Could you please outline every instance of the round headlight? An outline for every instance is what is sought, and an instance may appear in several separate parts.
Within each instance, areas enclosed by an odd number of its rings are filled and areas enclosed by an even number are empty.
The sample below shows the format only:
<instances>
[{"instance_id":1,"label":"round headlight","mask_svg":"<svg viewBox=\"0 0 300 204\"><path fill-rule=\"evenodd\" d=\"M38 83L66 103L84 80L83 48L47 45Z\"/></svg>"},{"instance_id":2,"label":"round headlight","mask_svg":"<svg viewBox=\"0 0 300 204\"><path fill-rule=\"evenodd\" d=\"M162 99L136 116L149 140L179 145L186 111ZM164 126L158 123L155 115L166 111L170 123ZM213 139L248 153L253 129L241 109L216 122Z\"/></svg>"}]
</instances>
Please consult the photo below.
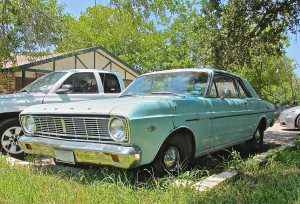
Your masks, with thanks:
<instances>
[{"instance_id":1,"label":"round headlight","mask_svg":"<svg viewBox=\"0 0 300 204\"><path fill-rule=\"evenodd\" d=\"M24 122L24 126L25 132L32 133L34 133L36 129L35 122L33 118L34 117L28 116L26 116Z\"/></svg>"},{"instance_id":2,"label":"round headlight","mask_svg":"<svg viewBox=\"0 0 300 204\"><path fill-rule=\"evenodd\" d=\"M108 129L109 129L110 137L111 135L112 139L118 142L122 142L126 140L126 125L124 121L122 119L118 118L112 118L110 121Z\"/></svg>"}]
</instances>

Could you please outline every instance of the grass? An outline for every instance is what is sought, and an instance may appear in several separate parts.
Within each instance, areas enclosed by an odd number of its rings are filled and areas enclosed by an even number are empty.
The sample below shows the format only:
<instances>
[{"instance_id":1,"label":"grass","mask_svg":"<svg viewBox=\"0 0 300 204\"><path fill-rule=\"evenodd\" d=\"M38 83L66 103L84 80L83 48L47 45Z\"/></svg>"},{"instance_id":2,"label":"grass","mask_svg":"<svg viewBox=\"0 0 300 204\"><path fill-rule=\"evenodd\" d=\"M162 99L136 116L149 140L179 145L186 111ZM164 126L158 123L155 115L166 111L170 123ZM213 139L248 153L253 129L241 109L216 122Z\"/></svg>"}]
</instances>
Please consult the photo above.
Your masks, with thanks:
<instances>
[{"instance_id":1,"label":"grass","mask_svg":"<svg viewBox=\"0 0 300 204\"><path fill-rule=\"evenodd\" d=\"M92 176L88 176L85 171L78 173L73 173L69 171L60 171L49 168L42 168L22 166L16 166L12 167L4 161L4 157L0 159L0 203L300 203L300 141L298 146L272 155L265 164L260 166L255 164L241 162L240 155L236 153L231 154L227 159L217 162L216 168L212 168L194 169L178 176L182 179L189 179L198 180L211 174L217 169L222 169L232 167L237 168L240 173L236 178L204 193L200 194L186 187L176 187L172 184L176 178L168 177L159 180L150 176L140 179L141 174L134 171L124 171L105 167L99 168L98 172Z\"/></svg>"},{"instance_id":2,"label":"grass","mask_svg":"<svg viewBox=\"0 0 300 204\"><path fill-rule=\"evenodd\" d=\"M267 163L261 166L253 164L245 165L239 165L238 169L240 173L236 178L204 194L200 200L207 203L284 203L300 203L300 150L296 148L282 151L273 155L268 159Z\"/></svg>"}]
</instances>

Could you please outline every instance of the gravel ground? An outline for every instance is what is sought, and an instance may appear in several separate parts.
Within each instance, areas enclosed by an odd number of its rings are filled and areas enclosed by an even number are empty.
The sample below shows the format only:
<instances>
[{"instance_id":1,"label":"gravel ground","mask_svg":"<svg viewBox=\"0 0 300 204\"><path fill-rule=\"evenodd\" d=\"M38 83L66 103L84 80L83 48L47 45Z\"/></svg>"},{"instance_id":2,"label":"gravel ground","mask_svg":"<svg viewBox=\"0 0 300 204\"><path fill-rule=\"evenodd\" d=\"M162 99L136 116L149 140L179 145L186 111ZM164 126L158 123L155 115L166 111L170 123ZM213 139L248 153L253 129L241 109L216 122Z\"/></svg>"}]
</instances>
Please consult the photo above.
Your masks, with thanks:
<instances>
[{"instance_id":1,"label":"gravel ground","mask_svg":"<svg viewBox=\"0 0 300 204\"><path fill-rule=\"evenodd\" d=\"M273 127L270 128L265 131L265 135L264 139L265 143L273 143L281 145L286 143L291 142L295 139L296 135L300 133L300 131L297 129L287 129L280 126L279 123L275 123Z\"/></svg>"}]
</instances>

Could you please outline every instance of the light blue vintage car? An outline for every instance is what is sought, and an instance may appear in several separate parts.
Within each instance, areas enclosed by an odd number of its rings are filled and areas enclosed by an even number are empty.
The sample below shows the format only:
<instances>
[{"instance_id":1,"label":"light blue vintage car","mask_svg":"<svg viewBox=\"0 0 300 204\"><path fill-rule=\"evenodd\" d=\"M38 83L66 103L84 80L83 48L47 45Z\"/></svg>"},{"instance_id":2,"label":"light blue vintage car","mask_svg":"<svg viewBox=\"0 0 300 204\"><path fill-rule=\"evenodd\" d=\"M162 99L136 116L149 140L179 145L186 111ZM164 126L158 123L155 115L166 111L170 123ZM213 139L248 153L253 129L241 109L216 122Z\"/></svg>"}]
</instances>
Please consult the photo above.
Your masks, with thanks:
<instances>
[{"instance_id":1,"label":"light blue vintage car","mask_svg":"<svg viewBox=\"0 0 300 204\"><path fill-rule=\"evenodd\" d=\"M110 165L122 168L134 168L142 165L151 164L155 175L162 175L167 172L176 172L190 163L193 158L244 142L262 144L264 131L274 123L274 116L275 108L271 103L261 100L247 81L242 78L224 71L209 69L178 69L144 74L137 79L116 99L107 99L84 102L32 106L21 113L21 122L26 136L21 138L19 142L26 153L52 156L59 162L75 164L82 163Z\"/></svg>"}]
</instances>

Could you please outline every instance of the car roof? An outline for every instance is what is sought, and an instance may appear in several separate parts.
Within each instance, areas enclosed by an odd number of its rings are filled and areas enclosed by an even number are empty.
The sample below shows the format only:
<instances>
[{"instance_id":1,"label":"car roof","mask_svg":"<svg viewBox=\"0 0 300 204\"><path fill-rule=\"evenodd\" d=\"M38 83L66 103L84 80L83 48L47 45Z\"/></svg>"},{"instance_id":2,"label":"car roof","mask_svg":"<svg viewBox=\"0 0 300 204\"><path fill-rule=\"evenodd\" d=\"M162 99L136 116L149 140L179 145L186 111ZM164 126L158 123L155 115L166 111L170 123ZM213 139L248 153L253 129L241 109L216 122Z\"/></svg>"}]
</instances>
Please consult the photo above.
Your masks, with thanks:
<instances>
[{"instance_id":1,"label":"car roof","mask_svg":"<svg viewBox=\"0 0 300 204\"><path fill-rule=\"evenodd\" d=\"M174 73L183 72L199 72L216 73L221 73L230 75L240 78L242 78L234 74L223 70L208 68L186 68L184 69L176 69L160 71L152 72L141 75L142 76L155 74L164 73L172 73L176 72Z\"/></svg>"},{"instance_id":2,"label":"car roof","mask_svg":"<svg viewBox=\"0 0 300 204\"><path fill-rule=\"evenodd\" d=\"M145 76L154 74L163 73L167 73L190 72L204 72L213 74L214 73L219 73L229 75L237 78L243 81L244 84L254 99L255 98L259 98L259 97L255 91L251 86L247 80L239 76L229 72L223 70L208 68L188 68L184 69L178 69L168 70L153 72L141 75L141 76Z\"/></svg>"},{"instance_id":3,"label":"car roof","mask_svg":"<svg viewBox=\"0 0 300 204\"><path fill-rule=\"evenodd\" d=\"M110 70L106 70L90 69L73 69L69 70L60 70L56 72L66 72L70 73L68 72L77 73L84 72L88 72L95 73L93 72L104 73L117 73L116 71Z\"/></svg>"}]
</instances>

